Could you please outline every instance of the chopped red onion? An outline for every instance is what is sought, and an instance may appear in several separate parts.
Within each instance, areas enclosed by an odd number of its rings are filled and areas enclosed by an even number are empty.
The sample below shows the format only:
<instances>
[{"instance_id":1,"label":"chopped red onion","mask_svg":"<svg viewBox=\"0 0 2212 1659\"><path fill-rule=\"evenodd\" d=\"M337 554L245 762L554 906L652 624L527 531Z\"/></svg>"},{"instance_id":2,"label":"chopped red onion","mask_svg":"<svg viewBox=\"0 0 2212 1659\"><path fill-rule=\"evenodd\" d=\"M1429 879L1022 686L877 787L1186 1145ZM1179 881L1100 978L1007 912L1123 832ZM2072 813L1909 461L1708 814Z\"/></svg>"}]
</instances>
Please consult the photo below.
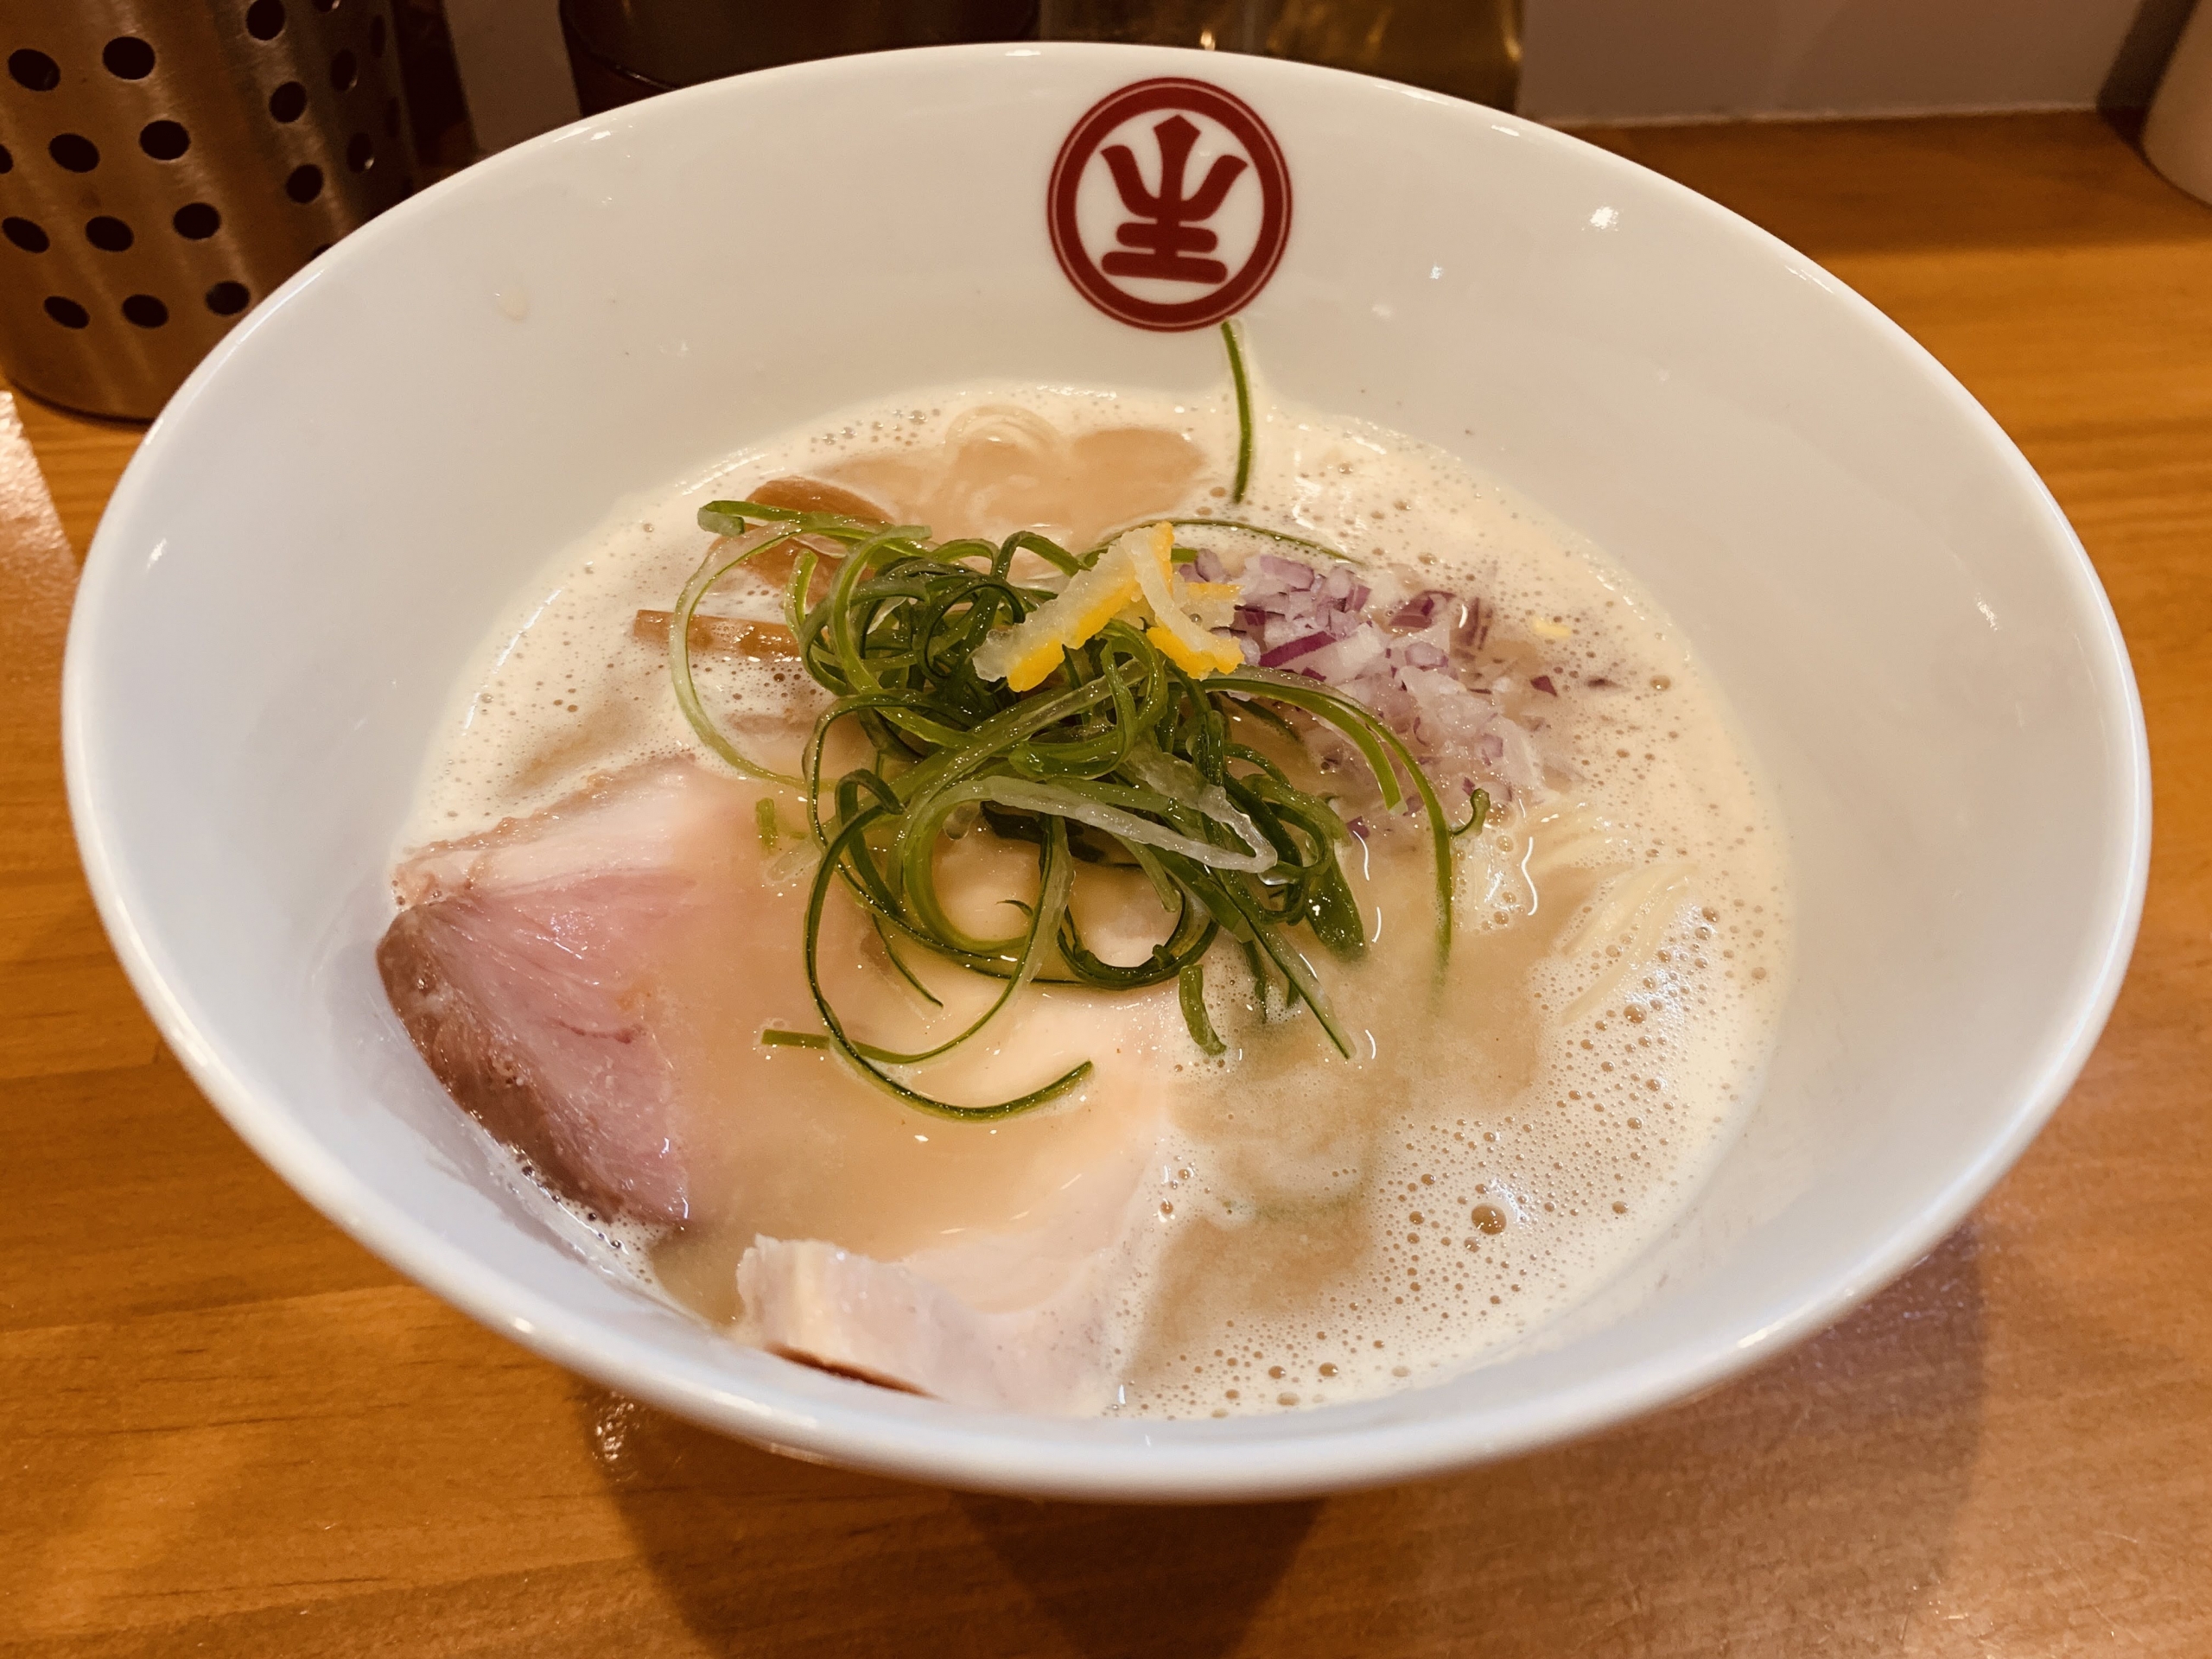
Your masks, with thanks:
<instances>
[{"instance_id":1,"label":"chopped red onion","mask_svg":"<svg viewBox=\"0 0 2212 1659\"><path fill-rule=\"evenodd\" d=\"M1402 604L1389 620L1391 626L1406 629L1427 628L1446 612L1446 607L1459 603L1455 595L1445 590L1431 588L1421 592Z\"/></svg>"},{"instance_id":2,"label":"chopped red onion","mask_svg":"<svg viewBox=\"0 0 2212 1659\"><path fill-rule=\"evenodd\" d=\"M1495 612L1483 601L1433 588L1388 604L1387 618L1367 613L1375 590L1346 564L1323 569L1264 552L1245 566L1229 636L1236 639L1247 662L1289 671L1326 683L1357 699L1406 740L1424 765L1471 768L1477 775L1461 779L1462 798L1480 785L1501 804L1513 798L1515 790L1541 785L1545 770L1529 728L1503 714L1497 698L1512 684L1503 677L1490 686L1469 685L1459 674L1486 639ZM1205 580L1223 580L1227 573L1216 555L1202 553L1195 573ZM1559 696L1549 675L1529 682L1539 691ZM1323 764L1329 764L1328 740L1323 739Z\"/></svg>"},{"instance_id":3,"label":"chopped red onion","mask_svg":"<svg viewBox=\"0 0 2212 1659\"><path fill-rule=\"evenodd\" d=\"M1271 554L1261 554L1255 561L1259 573L1256 578L1247 580L1247 594L1255 597L1267 594L1306 591L1315 586L1316 574L1311 566Z\"/></svg>"},{"instance_id":4,"label":"chopped red onion","mask_svg":"<svg viewBox=\"0 0 2212 1659\"><path fill-rule=\"evenodd\" d=\"M1259 658L1260 665L1269 668L1280 667L1332 643L1332 636L1325 632L1311 633L1266 651Z\"/></svg>"}]
</instances>

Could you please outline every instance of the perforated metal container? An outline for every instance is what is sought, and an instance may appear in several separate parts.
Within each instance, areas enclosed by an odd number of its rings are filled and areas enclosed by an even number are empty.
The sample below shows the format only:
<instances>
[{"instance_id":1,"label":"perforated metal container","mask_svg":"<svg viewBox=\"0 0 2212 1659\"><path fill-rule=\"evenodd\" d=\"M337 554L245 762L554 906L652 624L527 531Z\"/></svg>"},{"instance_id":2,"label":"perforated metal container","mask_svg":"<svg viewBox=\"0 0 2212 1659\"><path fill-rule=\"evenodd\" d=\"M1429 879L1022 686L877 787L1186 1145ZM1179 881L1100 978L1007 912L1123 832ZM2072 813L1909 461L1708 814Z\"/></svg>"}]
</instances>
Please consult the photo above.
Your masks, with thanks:
<instances>
[{"instance_id":1,"label":"perforated metal container","mask_svg":"<svg viewBox=\"0 0 2212 1659\"><path fill-rule=\"evenodd\" d=\"M250 307L330 243L410 193L414 171L389 0L0 0L0 361L17 386L52 403L111 418L150 419L204 354Z\"/></svg>"}]
</instances>

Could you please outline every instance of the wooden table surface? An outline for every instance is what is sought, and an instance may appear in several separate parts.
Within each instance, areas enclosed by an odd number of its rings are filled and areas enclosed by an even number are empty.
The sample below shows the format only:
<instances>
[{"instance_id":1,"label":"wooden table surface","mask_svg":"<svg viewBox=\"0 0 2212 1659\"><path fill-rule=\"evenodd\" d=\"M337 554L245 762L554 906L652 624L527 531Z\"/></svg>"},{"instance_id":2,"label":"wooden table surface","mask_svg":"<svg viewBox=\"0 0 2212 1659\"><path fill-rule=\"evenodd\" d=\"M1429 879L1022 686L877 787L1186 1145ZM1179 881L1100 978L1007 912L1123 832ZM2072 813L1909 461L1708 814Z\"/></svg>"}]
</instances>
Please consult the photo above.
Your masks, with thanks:
<instances>
[{"instance_id":1,"label":"wooden table surface","mask_svg":"<svg viewBox=\"0 0 2212 1659\"><path fill-rule=\"evenodd\" d=\"M2054 489L2099 566L2135 657L2158 772L2158 836L2139 949L2112 1024L2079 1085L2018 1167L1954 1237L1852 1319L1748 1378L1594 1440L1434 1483L1312 1503L1154 1512L962 1496L789 1462L712 1437L553 1369L402 1281L305 1206L246 1153L162 1048L104 944L72 849L56 747L57 664L76 563L136 436L18 403L0 425L0 1654L162 1654L1618 1656L2212 1654L2212 212L2171 191L2095 118L2064 115L1856 124L1651 130L1592 136L1735 207L1824 262L1923 340L1994 412Z\"/></svg>"}]
</instances>

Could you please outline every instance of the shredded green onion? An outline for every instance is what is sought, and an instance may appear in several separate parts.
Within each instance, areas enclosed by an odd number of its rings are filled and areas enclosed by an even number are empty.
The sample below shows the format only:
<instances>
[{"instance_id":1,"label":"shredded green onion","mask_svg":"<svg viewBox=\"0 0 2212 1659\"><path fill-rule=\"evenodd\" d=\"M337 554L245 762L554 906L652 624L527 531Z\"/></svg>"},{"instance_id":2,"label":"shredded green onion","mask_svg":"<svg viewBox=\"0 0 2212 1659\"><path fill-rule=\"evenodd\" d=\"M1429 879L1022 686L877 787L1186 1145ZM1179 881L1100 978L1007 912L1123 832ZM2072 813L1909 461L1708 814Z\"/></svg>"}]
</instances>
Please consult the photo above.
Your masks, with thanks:
<instances>
[{"instance_id":1,"label":"shredded green onion","mask_svg":"<svg viewBox=\"0 0 2212 1659\"><path fill-rule=\"evenodd\" d=\"M1185 968L1179 976L1179 997L1180 1010L1194 1041L1209 1056L1218 1057L1226 1052L1226 1046L1213 1029L1205 1003L1203 965L1194 962Z\"/></svg>"},{"instance_id":2,"label":"shredded green onion","mask_svg":"<svg viewBox=\"0 0 2212 1659\"><path fill-rule=\"evenodd\" d=\"M1248 486L1254 448L1254 432L1249 384L1238 337L1233 321L1225 321L1220 325L1227 354L1237 410L1239 438L1236 463L1230 498L1232 504L1242 504Z\"/></svg>"},{"instance_id":3,"label":"shredded green onion","mask_svg":"<svg viewBox=\"0 0 2212 1659\"><path fill-rule=\"evenodd\" d=\"M784 1046L825 1051L831 1046L830 1039L823 1033L798 1032L769 1027L761 1032L760 1040L764 1046Z\"/></svg>"},{"instance_id":4,"label":"shredded green onion","mask_svg":"<svg viewBox=\"0 0 2212 1659\"><path fill-rule=\"evenodd\" d=\"M670 658L678 705L703 744L747 777L797 787L819 857L808 897L804 942L806 974L822 1032L762 1031L763 1044L827 1050L912 1109L963 1122L1004 1118L1058 1099L1090 1075L1089 1060L1027 1091L986 1105L963 1105L925 1093L908 1073L972 1040L1033 982L1127 991L1173 982L1192 1040L1209 1055L1227 1052L1206 1014L1203 961L1225 933L1243 954L1262 1007L1306 1005L1341 1053L1354 1052L1302 938L1331 958L1356 959L1368 948L1361 918L1337 853L1350 837L1331 804L1298 787L1276 760L1232 738L1231 717L1248 715L1292 744L1302 741L1283 709L1336 728L1366 760L1389 811L1417 799L1430 826L1440 963L1452 944L1452 838L1481 826L1489 798L1476 791L1467 824L1448 823L1435 790L1396 734L1360 702L1313 679L1253 667L1194 678L1126 622L1109 622L1041 685L1020 694L976 673L970 659L995 628L1018 623L1053 595L1010 575L1020 551L1071 575L1089 560L1028 531L995 544L972 539L931 544L928 531L740 501L714 501L698 518L719 540L685 587L671 620ZM804 668L833 698L809 734L798 777L781 776L745 755L707 715L693 682L686 638L692 612L717 580L769 548L797 543L786 611ZM832 888L839 887L866 912L893 970L933 1006L943 1006L900 954L910 948L1002 983L988 1007L956 1035L918 1053L886 1051L850 1036L820 976L823 922ZM936 891L936 854L950 823L1036 848L1039 893L1012 934L976 938L953 922ZM1141 870L1170 918L1166 937L1140 964L1109 964L1089 948L1067 900L1081 863ZM1252 431L1249 388L1236 331L1223 325L1240 411L1236 499L1249 480ZM836 778L825 775L827 739L841 725L857 729L870 758ZM1179 524L1249 531L1341 558L1334 550L1255 525L1195 518ZM826 595L806 602L819 558L839 555ZM756 809L764 847L779 832L772 801Z\"/></svg>"},{"instance_id":5,"label":"shredded green onion","mask_svg":"<svg viewBox=\"0 0 2212 1659\"><path fill-rule=\"evenodd\" d=\"M1486 821L1491 803L1487 791L1478 788L1471 791L1470 801L1470 811L1467 822L1452 830L1453 839L1472 833L1478 833Z\"/></svg>"}]
</instances>

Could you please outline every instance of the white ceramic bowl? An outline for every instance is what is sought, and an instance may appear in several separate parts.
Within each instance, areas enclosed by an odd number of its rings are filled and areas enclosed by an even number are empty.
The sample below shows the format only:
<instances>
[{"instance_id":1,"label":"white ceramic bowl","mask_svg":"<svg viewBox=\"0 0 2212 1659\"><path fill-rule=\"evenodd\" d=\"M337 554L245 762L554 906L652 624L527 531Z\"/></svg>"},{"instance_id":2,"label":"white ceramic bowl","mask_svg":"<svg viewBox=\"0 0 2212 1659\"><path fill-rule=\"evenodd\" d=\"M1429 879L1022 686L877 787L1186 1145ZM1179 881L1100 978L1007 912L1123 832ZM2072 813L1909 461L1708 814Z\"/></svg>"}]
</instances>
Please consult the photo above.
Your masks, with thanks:
<instances>
[{"instance_id":1,"label":"white ceramic bowl","mask_svg":"<svg viewBox=\"0 0 2212 1659\"><path fill-rule=\"evenodd\" d=\"M458 1306L553 1359L701 1422L796 1453L969 1487L1129 1499L1279 1496L1423 1475L1585 1432L1714 1382L1834 1319L1929 1249L2012 1163L2069 1085L2110 1008L2137 924L2149 834L2145 736L2121 639L2078 543L2031 468L1972 397L1902 333L1811 262L1705 200L1617 158L1511 117L1365 79L1248 57L1050 45L854 57L721 82L576 124L471 168L355 233L261 307L194 375L154 428L117 492L86 567L67 659L66 741L73 810L92 885L118 951L176 1053L247 1142L336 1223ZM1296 188L1287 251L1246 315L1278 389L1453 448L1614 552L1673 613L1739 711L1791 834L1801 925L1797 975L1762 1103L1691 1214L1654 1255L1534 1351L1398 1397L1246 1421L1020 1421L880 1391L742 1350L601 1275L504 1190L384 1006L369 958L397 824L464 656L524 579L631 492L658 492L744 443L853 401L980 376L1204 390L1219 375L1212 337L1129 328L1084 302L1055 265L1043 204L1055 150L1094 99L1153 75L1199 76L1240 96L1273 127Z\"/></svg>"}]
</instances>

